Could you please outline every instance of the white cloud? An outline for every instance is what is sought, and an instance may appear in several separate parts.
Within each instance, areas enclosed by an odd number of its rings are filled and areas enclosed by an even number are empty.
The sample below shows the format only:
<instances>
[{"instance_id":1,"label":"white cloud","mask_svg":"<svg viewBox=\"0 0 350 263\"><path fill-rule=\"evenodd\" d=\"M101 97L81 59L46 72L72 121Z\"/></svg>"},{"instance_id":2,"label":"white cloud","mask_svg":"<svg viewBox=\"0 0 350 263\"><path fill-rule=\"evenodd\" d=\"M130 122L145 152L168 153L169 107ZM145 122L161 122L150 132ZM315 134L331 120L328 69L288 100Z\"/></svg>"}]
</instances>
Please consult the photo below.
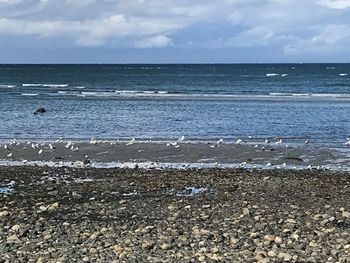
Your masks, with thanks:
<instances>
[{"instance_id":1,"label":"white cloud","mask_svg":"<svg viewBox=\"0 0 350 263\"><path fill-rule=\"evenodd\" d=\"M321 4L331 8L338 9L342 9L349 8L350 6L350 0L321 0L320 2Z\"/></svg>"},{"instance_id":2,"label":"white cloud","mask_svg":"<svg viewBox=\"0 0 350 263\"><path fill-rule=\"evenodd\" d=\"M164 48L169 46L172 44L172 40L169 38L165 36L161 35L158 36L149 38L140 40L140 41L135 42L135 47L142 48L155 48L153 47L160 48Z\"/></svg>"},{"instance_id":3,"label":"white cloud","mask_svg":"<svg viewBox=\"0 0 350 263\"><path fill-rule=\"evenodd\" d=\"M0 37L10 37L14 35L23 37L38 38L48 41L52 39L63 42L67 45L90 46L123 46L139 48L189 47L194 48L215 48L260 47L273 46L278 48L287 55L291 55L302 52L338 52L337 47L343 47L350 43L349 38L349 29L350 17L348 12L350 5L350 0L243 0L219 0L214 2L210 0L195 1L181 0L132 0L128 1L106 0L0 0Z\"/></svg>"}]
</instances>

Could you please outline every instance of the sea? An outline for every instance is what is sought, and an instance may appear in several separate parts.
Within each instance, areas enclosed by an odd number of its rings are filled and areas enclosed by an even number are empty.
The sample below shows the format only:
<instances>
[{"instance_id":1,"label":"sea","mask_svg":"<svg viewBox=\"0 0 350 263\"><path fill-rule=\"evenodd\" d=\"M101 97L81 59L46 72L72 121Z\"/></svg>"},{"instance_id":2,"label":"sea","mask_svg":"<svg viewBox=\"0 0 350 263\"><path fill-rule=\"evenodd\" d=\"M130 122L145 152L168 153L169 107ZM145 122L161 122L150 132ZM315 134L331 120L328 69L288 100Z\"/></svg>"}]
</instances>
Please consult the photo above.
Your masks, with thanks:
<instances>
[{"instance_id":1,"label":"sea","mask_svg":"<svg viewBox=\"0 0 350 263\"><path fill-rule=\"evenodd\" d=\"M350 64L123 64L63 65L0 65L0 139L56 139L60 137L81 140L93 138L106 139L172 140L184 136L189 140L205 141L221 139L228 141L244 140L249 141L261 141L268 138L299 142L307 140L311 142L336 146L344 145L350 135ZM43 114L32 114L39 107L44 107L47 112Z\"/></svg>"}]
</instances>

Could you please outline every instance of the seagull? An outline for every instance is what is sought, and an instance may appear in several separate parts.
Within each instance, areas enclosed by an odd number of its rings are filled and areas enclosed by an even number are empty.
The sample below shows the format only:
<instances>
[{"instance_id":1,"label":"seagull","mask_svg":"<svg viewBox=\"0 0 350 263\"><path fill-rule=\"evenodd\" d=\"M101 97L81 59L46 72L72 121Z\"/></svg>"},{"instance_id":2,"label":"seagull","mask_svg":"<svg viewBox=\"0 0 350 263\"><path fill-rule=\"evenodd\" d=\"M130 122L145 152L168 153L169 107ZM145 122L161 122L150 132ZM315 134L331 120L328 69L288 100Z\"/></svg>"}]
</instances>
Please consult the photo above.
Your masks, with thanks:
<instances>
[{"instance_id":1,"label":"seagull","mask_svg":"<svg viewBox=\"0 0 350 263\"><path fill-rule=\"evenodd\" d=\"M72 141L70 141L65 145L65 149L66 147L67 149L71 147L73 145Z\"/></svg>"},{"instance_id":2,"label":"seagull","mask_svg":"<svg viewBox=\"0 0 350 263\"><path fill-rule=\"evenodd\" d=\"M218 145L224 143L223 139L219 139L221 140L218 140L216 144Z\"/></svg>"},{"instance_id":3,"label":"seagull","mask_svg":"<svg viewBox=\"0 0 350 263\"><path fill-rule=\"evenodd\" d=\"M49 149L52 150L55 148L53 146L50 142L49 144Z\"/></svg>"},{"instance_id":4,"label":"seagull","mask_svg":"<svg viewBox=\"0 0 350 263\"><path fill-rule=\"evenodd\" d=\"M266 167L271 167L272 165L269 161L266 165Z\"/></svg>"},{"instance_id":5,"label":"seagull","mask_svg":"<svg viewBox=\"0 0 350 263\"><path fill-rule=\"evenodd\" d=\"M5 144L4 147L5 150L10 150L7 144Z\"/></svg>"},{"instance_id":6,"label":"seagull","mask_svg":"<svg viewBox=\"0 0 350 263\"><path fill-rule=\"evenodd\" d=\"M348 141L346 142L345 143L346 146L349 146L350 144L350 138L347 138Z\"/></svg>"},{"instance_id":7,"label":"seagull","mask_svg":"<svg viewBox=\"0 0 350 263\"><path fill-rule=\"evenodd\" d=\"M132 138L126 145L126 146L133 145L135 142L136 141L135 138Z\"/></svg>"},{"instance_id":8,"label":"seagull","mask_svg":"<svg viewBox=\"0 0 350 263\"><path fill-rule=\"evenodd\" d=\"M42 154L43 150L41 148L38 152L39 155Z\"/></svg>"},{"instance_id":9,"label":"seagull","mask_svg":"<svg viewBox=\"0 0 350 263\"><path fill-rule=\"evenodd\" d=\"M12 157L13 153L12 155L12 152L6 155L8 157Z\"/></svg>"},{"instance_id":10,"label":"seagull","mask_svg":"<svg viewBox=\"0 0 350 263\"><path fill-rule=\"evenodd\" d=\"M95 138L91 138L89 143L92 144L96 145L97 144L97 140Z\"/></svg>"},{"instance_id":11,"label":"seagull","mask_svg":"<svg viewBox=\"0 0 350 263\"><path fill-rule=\"evenodd\" d=\"M179 142L183 142L185 140L185 136L181 136L178 140Z\"/></svg>"},{"instance_id":12,"label":"seagull","mask_svg":"<svg viewBox=\"0 0 350 263\"><path fill-rule=\"evenodd\" d=\"M243 141L240 139L239 138L236 142L236 144L241 144Z\"/></svg>"},{"instance_id":13,"label":"seagull","mask_svg":"<svg viewBox=\"0 0 350 263\"><path fill-rule=\"evenodd\" d=\"M277 141L276 144L282 144L282 139L281 139Z\"/></svg>"},{"instance_id":14,"label":"seagull","mask_svg":"<svg viewBox=\"0 0 350 263\"><path fill-rule=\"evenodd\" d=\"M271 142L267 139L265 139L265 144L269 144Z\"/></svg>"},{"instance_id":15,"label":"seagull","mask_svg":"<svg viewBox=\"0 0 350 263\"><path fill-rule=\"evenodd\" d=\"M309 141L307 140L306 139L305 144L309 144Z\"/></svg>"}]
</instances>

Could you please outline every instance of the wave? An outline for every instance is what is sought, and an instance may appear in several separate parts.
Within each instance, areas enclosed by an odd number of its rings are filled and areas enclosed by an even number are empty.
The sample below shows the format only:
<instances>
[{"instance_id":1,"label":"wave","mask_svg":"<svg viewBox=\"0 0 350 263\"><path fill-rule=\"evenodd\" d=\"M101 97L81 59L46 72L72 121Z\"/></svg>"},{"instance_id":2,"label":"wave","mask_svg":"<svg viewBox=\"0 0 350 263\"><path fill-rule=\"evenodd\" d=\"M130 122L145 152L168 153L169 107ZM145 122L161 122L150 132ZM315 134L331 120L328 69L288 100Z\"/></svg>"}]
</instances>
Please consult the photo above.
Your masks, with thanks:
<instances>
[{"instance_id":1,"label":"wave","mask_svg":"<svg viewBox=\"0 0 350 263\"><path fill-rule=\"evenodd\" d=\"M25 96L39 96L39 94L35 93L23 93L20 95Z\"/></svg>"},{"instance_id":2,"label":"wave","mask_svg":"<svg viewBox=\"0 0 350 263\"><path fill-rule=\"evenodd\" d=\"M0 84L0 88L14 88L17 86L15 85L1 84Z\"/></svg>"},{"instance_id":3,"label":"wave","mask_svg":"<svg viewBox=\"0 0 350 263\"><path fill-rule=\"evenodd\" d=\"M279 74L275 73L266 73L265 75L268 77L279 76Z\"/></svg>"},{"instance_id":4,"label":"wave","mask_svg":"<svg viewBox=\"0 0 350 263\"><path fill-rule=\"evenodd\" d=\"M45 87L58 88L67 87L70 85L68 84L38 84L40 83L34 84L29 83L25 83L21 85L24 87Z\"/></svg>"},{"instance_id":5,"label":"wave","mask_svg":"<svg viewBox=\"0 0 350 263\"><path fill-rule=\"evenodd\" d=\"M336 101L336 100L343 101L350 101L350 93L292 93L274 92L267 94L241 94L213 93L180 93L182 92L173 93L166 91L119 91L115 92L109 91L87 91L83 92L73 91L59 91L56 93L48 93L45 95L56 96L65 96L88 97L97 97L111 99L155 99L184 100L211 100L209 99L218 100L263 100L286 101L290 100L297 101L314 101L321 100L325 101L329 100Z\"/></svg>"},{"instance_id":6,"label":"wave","mask_svg":"<svg viewBox=\"0 0 350 263\"><path fill-rule=\"evenodd\" d=\"M339 76L348 76L348 73L340 73Z\"/></svg>"}]
</instances>

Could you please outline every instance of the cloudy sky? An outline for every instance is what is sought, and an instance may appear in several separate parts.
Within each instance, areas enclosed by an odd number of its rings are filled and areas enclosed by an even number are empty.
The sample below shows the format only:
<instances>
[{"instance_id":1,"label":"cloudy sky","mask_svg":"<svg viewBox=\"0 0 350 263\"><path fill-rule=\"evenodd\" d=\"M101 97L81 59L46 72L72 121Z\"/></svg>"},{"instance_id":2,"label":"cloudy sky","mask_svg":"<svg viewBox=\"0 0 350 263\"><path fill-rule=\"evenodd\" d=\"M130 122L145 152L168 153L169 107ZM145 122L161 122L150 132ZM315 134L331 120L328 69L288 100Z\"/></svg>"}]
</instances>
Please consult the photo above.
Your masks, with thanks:
<instances>
[{"instance_id":1,"label":"cloudy sky","mask_svg":"<svg viewBox=\"0 0 350 263\"><path fill-rule=\"evenodd\" d=\"M167 63L186 62L228 62L232 63L257 62L350 62L350 0L175 0L0 0L0 63L128 63L163 62Z\"/></svg>"}]
</instances>

